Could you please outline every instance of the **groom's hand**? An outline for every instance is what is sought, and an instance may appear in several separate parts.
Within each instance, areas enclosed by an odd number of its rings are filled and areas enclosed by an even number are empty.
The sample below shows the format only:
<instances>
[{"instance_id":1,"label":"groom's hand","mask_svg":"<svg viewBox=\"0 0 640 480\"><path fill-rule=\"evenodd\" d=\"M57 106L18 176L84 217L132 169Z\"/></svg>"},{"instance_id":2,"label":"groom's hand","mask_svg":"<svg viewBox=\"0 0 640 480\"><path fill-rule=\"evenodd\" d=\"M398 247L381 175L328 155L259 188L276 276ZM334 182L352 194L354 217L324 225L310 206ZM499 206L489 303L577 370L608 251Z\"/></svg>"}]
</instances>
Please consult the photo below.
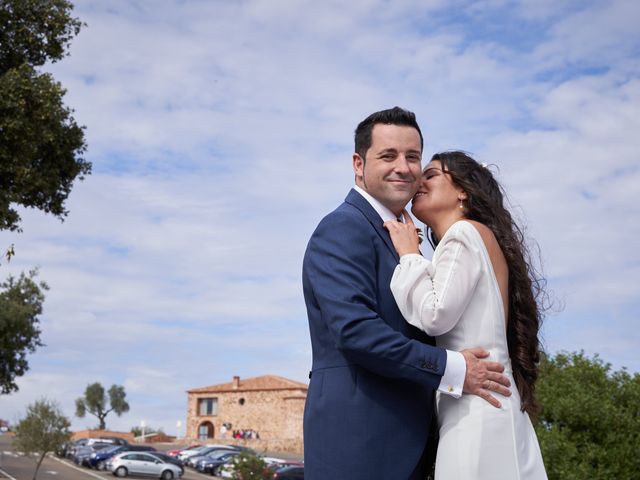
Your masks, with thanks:
<instances>
[{"instance_id":1,"label":"groom's hand","mask_svg":"<svg viewBox=\"0 0 640 480\"><path fill-rule=\"evenodd\" d=\"M490 353L480 348L466 349L461 352L465 359L466 365L466 372L463 389L463 392L473 394L479 396L497 408L501 408L501 404L496 398L491 395L491 392L496 392L505 396L511 396L509 388L511 384L508 378L502 374L504 367L501 363L480 360L489 356Z\"/></svg>"}]
</instances>

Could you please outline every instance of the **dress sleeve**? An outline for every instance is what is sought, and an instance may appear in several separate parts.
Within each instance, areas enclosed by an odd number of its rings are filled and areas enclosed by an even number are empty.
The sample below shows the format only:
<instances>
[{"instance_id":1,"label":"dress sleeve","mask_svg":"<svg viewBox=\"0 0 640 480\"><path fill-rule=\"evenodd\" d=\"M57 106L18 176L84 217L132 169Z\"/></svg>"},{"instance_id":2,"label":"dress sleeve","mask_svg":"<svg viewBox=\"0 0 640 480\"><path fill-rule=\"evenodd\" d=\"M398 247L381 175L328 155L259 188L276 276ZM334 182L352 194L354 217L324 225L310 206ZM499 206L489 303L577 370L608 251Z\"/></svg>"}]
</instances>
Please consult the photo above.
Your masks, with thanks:
<instances>
[{"instance_id":1,"label":"dress sleeve","mask_svg":"<svg viewBox=\"0 0 640 480\"><path fill-rule=\"evenodd\" d=\"M452 228L457 229L444 238L444 243L438 246L437 254L432 262L417 254L410 254L402 256L391 280L391 289L398 306L407 322L433 336L441 335L452 329L460 319L472 296L481 273L481 261L480 252L469 237L468 228L476 228L469 224L462 227L456 224Z\"/></svg>"}]
</instances>

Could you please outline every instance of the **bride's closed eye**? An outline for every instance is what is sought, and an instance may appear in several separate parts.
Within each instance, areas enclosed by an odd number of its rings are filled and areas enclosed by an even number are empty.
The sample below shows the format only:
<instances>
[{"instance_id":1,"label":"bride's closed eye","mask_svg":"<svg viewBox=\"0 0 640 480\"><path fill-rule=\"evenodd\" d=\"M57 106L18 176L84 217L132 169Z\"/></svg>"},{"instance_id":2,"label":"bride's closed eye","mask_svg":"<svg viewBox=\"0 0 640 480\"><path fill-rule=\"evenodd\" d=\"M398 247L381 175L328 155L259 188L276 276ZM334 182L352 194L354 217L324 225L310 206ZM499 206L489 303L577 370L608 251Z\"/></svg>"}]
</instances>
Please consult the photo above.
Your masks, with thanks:
<instances>
[{"instance_id":1,"label":"bride's closed eye","mask_svg":"<svg viewBox=\"0 0 640 480\"><path fill-rule=\"evenodd\" d=\"M423 173L423 178L427 179L428 180L432 178L441 174L441 173L440 169L436 168L428 168L430 169L426 169Z\"/></svg>"}]
</instances>

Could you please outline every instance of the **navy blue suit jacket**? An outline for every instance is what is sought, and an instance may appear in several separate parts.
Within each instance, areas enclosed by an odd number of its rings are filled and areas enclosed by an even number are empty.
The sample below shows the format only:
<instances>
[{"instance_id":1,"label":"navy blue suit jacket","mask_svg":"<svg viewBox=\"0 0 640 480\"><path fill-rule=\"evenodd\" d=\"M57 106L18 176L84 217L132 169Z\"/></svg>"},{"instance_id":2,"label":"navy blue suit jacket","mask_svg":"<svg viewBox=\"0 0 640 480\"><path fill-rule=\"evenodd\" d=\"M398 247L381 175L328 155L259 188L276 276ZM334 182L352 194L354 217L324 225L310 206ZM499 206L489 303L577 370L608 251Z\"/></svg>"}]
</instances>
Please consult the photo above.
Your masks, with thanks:
<instances>
[{"instance_id":1,"label":"navy blue suit jacket","mask_svg":"<svg viewBox=\"0 0 640 480\"><path fill-rule=\"evenodd\" d=\"M355 190L351 190L344 203L322 220L309 241L303 264L303 286L312 343L313 363L304 419L305 480L366 480L379 479L402 480L411 478L425 449L433 407L434 391L438 387L446 365L446 351L434 346L431 338L405 321L397 307L389 287L398 256L380 217L369 203Z\"/></svg>"}]
</instances>

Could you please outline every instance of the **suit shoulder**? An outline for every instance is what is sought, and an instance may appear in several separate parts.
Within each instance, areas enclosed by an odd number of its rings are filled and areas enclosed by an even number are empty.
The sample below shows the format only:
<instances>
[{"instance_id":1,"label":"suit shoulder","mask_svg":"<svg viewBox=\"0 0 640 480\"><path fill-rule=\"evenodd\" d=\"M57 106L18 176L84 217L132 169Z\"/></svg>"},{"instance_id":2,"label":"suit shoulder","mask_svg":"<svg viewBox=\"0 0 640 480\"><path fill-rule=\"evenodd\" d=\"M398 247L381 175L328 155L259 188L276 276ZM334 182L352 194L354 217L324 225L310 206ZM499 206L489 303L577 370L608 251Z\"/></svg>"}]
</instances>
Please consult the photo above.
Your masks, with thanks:
<instances>
[{"instance_id":1,"label":"suit shoulder","mask_svg":"<svg viewBox=\"0 0 640 480\"><path fill-rule=\"evenodd\" d=\"M366 232L363 227L369 224L368 220L362 212L355 207L347 203L343 203L337 208L325 216L319 223L313 235L330 230L334 230L337 232Z\"/></svg>"}]
</instances>

